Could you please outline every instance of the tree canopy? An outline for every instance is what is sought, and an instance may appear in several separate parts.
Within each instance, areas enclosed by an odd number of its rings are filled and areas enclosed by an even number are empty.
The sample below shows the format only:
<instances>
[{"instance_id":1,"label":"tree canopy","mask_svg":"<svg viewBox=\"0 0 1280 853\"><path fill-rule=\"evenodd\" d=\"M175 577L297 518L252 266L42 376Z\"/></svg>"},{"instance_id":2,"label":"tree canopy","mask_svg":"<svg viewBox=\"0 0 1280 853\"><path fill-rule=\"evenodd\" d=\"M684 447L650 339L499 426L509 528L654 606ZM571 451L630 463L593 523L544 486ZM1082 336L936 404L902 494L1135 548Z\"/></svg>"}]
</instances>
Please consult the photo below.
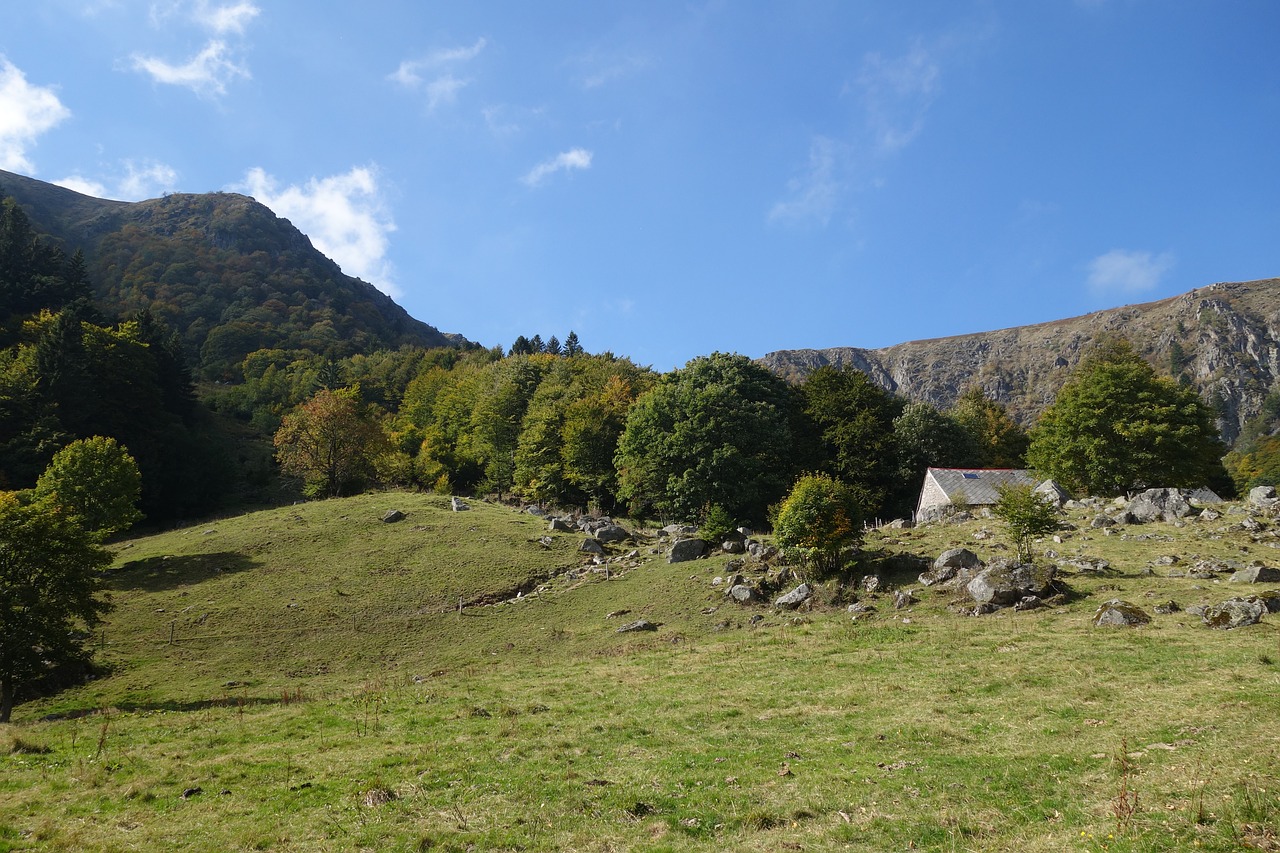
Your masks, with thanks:
<instances>
[{"instance_id":1,"label":"tree canopy","mask_svg":"<svg viewBox=\"0 0 1280 853\"><path fill-rule=\"evenodd\" d=\"M0 723L8 722L18 688L48 674L55 668L88 660L82 642L83 630L95 626L110 607L102 595L101 571L112 562L112 554L98 546L73 512L48 498L24 506L13 493L0 493Z\"/></svg>"},{"instance_id":2,"label":"tree canopy","mask_svg":"<svg viewBox=\"0 0 1280 853\"><path fill-rule=\"evenodd\" d=\"M132 456L112 438L100 436L74 441L55 454L49 466L37 481L35 493L38 498L48 497L75 514L89 533L103 538L128 528L143 517L136 507L141 491L141 475Z\"/></svg>"},{"instance_id":3,"label":"tree canopy","mask_svg":"<svg viewBox=\"0 0 1280 853\"><path fill-rule=\"evenodd\" d=\"M1149 487L1196 487L1220 477L1222 448L1210 409L1190 390L1162 377L1134 351L1127 341L1121 340L1104 344L1083 361L1032 430L1027 460L1032 467L1075 490L1106 496Z\"/></svg>"},{"instance_id":4,"label":"tree canopy","mask_svg":"<svg viewBox=\"0 0 1280 853\"><path fill-rule=\"evenodd\" d=\"M329 497L349 493L362 487L365 479L372 474L376 457L387 449L385 433L353 389L341 389L337 391L322 390L285 417L274 439L283 472L304 478L304 489L310 496Z\"/></svg>"}]
</instances>

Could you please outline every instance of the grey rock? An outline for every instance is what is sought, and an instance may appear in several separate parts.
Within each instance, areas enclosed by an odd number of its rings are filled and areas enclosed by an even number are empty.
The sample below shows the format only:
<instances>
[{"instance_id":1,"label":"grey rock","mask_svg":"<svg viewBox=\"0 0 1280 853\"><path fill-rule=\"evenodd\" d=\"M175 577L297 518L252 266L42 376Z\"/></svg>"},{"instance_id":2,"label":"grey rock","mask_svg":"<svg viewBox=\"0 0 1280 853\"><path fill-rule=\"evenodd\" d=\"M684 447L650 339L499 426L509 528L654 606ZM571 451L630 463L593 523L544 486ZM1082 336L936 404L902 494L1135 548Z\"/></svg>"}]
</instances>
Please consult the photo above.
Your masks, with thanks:
<instances>
[{"instance_id":1,"label":"grey rock","mask_svg":"<svg viewBox=\"0 0 1280 853\"><path fill-rule=\"evenodd\" d=\"M1280 569L1261 566L1254 566L1237 571L1231 576L1230 581L1234 583L1280 583Z\"/></svg>"},{"instance_id":2,"label":"grey rock","mask_svg":"<svg viewBox=\"0 0 1280 853\"><path fill-rule=\"evenodd\" d=\"M545 517L547 514L546 510L539 506L535 505L526 506L525 512L535 517Z\"/></svg>"},{"instance_id":3,"label":"grey rock","mask_svg":"<svg viewBox=\"0 0 1280 853\"><path fill-rule=\"evenodd\" d=\"M745 546L743 542L739 540L734 539L723 542L721 546L722 551L729 554L740 554L745 552Z\"/></svg>"},{"instance_id":4,"label":"grey rock","mask_svg":"<svg viewBox=\"0 0 1280 853\"><path fill-rule=\"evenodd\" d=\"M742 583L731 585L725 596L740 604L751 603L759 599L759 595L756 589L749 585Z\"/></svg>"},{"instance_id":5,"label":"grey rock","mask_svg":"<svg viewBox=\"0 0 1280 853\"><path fill-rule=\"evenodd\" d=\"M598 526L592 531L594 538L598 541L605 543L610 543L623 541L629 538L630 534L626 529L619 525L611 523L608 523Z\"/></svg>"},{"instance_id":6,"label":"grey rock","mask_svg":"<svg viewBox=\"0 0 1280 853\"><path fill-rule=\"evenodd\" d=\"M879 591L882 583L881 578L877 575L866 575L861 579L860 586L863 591L869 593L875 593Z\"/></svg>"},{"instance_id":7,"label":"grey rock","mask_svg":"<svg viewBox=\"0 0 1280 853\"><path fill-rule=\"evenodd\" d=\"M900 610L904 609L918 602L910 590L895 590L893 594L893 604L895 609Z\"/></svg>"},{"instance_id":8,"label":"grey rock","mask_svg":"<svg viewBox=\"0 0 1280 853\"><path fill-rule=\"evenodd\" d=\"M1148 624L1152 621L1150 615L1132 603L1118 599L1113 599L1101 604L1092 618L1093 624L1097 627L1135 627Z\"/></svg>"},{"instance_id":9,"label":"grey rock","mask_svg":"<svg viewBox=\"0 0 1280 853\"><path fill-rule=\"evenodd\" d=\"M750 556L758 560L766 560L770 559L778 553L776 548L771 545L750 540L747 544L747 551Z\"/></svg>"},{"instance_id":10,"label":"grey rock","mask_svg":"<svg viewBox=\"0 0 1280 853\"><path fill-rule=\"evenodd\" d=\"M1181 490L1170 488L1155 488L1145 490L1130 501L1125 510L1134 517L1138 523L1146 523L1156 521L1172 522L1195 513L1194 509Z\"/></svg>"},{"instance_id":11,"label":"grey rock","mask_svg":"<svg viewBox=\"0 0 1280 853\"><path fill-rule=\"evenodd\" d=\"M467 511L470 510L470 506L460 498L455 496L451 498L451 507L452 511L457 512Z\"/></svg>"},{"instance_id":12,"label":"grey rock","mask_svg":"<svg viewBox=\"0 0 1280 853\"><path fill-rule=\"evenodd\" d=\"M1214 505L1224 503L1223 499L1208 487L1201 487L1191 491L1187 496L1189 501L1194 505L1202 506L1205 505Z\"/></svg>"},{"instance_id":13,"label":"grey rock","mask_svg":"<svg viewBox=\"0 0 1280 853\"><path fill-rule=\"evenodd\" d=\"M1030 595L1043 596L1048 593L1056 572L1054 568L1025 564L996 563L988 567L971 580L967 586L968 593L978 604L989 603L998 606L1009 606Z\"/></svg>"},{"instance_id":14,"label":"grey rock","mask_svg":"<svg viewBox=\"0 0 1280 853\"><path fill-rule=\"evenodd\" d=\"M1070 495L1065 488L1053 480L1049 479L1042 482L1034 489L1034 493L1038 495L1047 502L1049 502L1060 508L1070 499Z\"/></svg>"},{"instance_id":15,"label":"grey rock","mask_svg":"<svg viewBox=\"0 0 1280 853\"><path fill-rule=\"evenodd\" d=\"M392 509L384 513L381 520L385 523L392 523L400 521L406 517L405 513L397 509Z\"/></svg>"},{"instance_id":16,"label":"grey rock","mask_svg":"<svg viewBox=\"0 0 1280 853\"><path fill-rule=\"evenodd\" d=\"M1090 527L1094 529L1106 528L1115 526L1117 522L1114 518L1106 515L1098 515L1093 518L1090 523Z\"/></svg>"},{"instance_id":17,"label":"grey rock","mask_svg":"<svg viewBox=\"0 0 1280 853\"><path fill-rule=\"evenodd\" d=\"M948 568L973 568L981 566L982 562L975 553L963 548L954 548L943 552L936 558L933 564L933 569Z\"/></svg>"},{"instance_id":18,"label":"grey rock","mask_svg":"<svg viewBox=\"0 0 1280 853\"><path fill-rule=\"evenodd\" d=\"M859 616L873 614L877 610L873 605L865 602L856 602L847 606L847 612L856 620Z\"/></svg>"},{"instance_id":19,"label":"grey rock","mask_svg":"<svg viewBox=\"0 0 1280 853\"><path fill-rule=\"evenodd\" d=\"M1161 615L1170 615L1181 611L1181 607L1173 600L1156 605L1153 609L1156 614Z\"/></svg>"},{"instance_id":20,"label":"grey rock","mask_svg":"<svg viewBox=\"0 0 1280 853\"><path fill-rule=\"evenodd\" d=\"M1014 611L1025 611L1042 608L1048 605L1038 596L1032 595L1020 599L1014 606Z\"/></svg>"},{"instance_id":21,"label":"grey rock","mask_svg":"<svg viewBox=\"0 0 1280 853\"><path fill-rule=\"evenodd\" d=\"M548 530L555 532L572 532L575 528L568 519L556 517L550 520L548 524Z\"/></svg>"},{"instance_id":22,"label":"grey rock","mask_svg":"<svg viewBox=\"0 0 1280 853\"><path fill-rule=\"evenodd\" d=\"M802 583L790 592L783 595L774 601L774 607L781 609L796 609L811 597L811 592L810 587L806 584Z\"/></svg>"},{"instance_id":23,"label":"grey rock","mask_svg":"<svg viewBox=\"0 0 1280 853\"><path fill-rule=\"evenodd\" d=\"M685 524L671 524L666 526L662 529L665 534L672 537L686 537L695 535L699 532L697 526Z\"/></svg>"},{"instance_id":24,"label":"grey rock","mask_svg":"<svg viewBox=\"0 0 1280 853\"><path fill-rule=\"evenodd\" d=\"M583 540L578 549L580 553L595 555L601 555L605 553L605 549L603 544L594 538L588 538Z\"/></svg>"},{"instance_id":25,"label":"grey rock","mask_svg":"<svg viewBox=\"0 0 1280 853\"><path fill-rule=\"evenodd\" d=\"M1197 521L1204 522L1209 522L1216 521L1222 518L1222 514L1215 510L1206 508L1200 514L1197 518Z\"/></svg>"},{"instance_id":26,"label":"grey rock","mask_svg":"<svg viewBox=\"0 0 1280 853\"><path fill-rule=\"evenodd\" d=\"M1256 597L1230 599L1219 604L1208 607L1202 615L1204 623L1209 627L1222 630L1229 630L1258 623L1268 611L1267 606Z\"/></svg>"},{"instance_id":27,"label":"grey rock","mask_svg":"<svg viewBox=\"0 0 1280 853\"><path fill-rule=\"evenodd\" d=\"M657 625L645 619L640 619L622 626L615 630L618 633L625 633L636 632L653 631L657 631Z\"/></svg>"},{"instance_id":28,"label":"grey rock","mask_svg":"<svg viewBox=\"0 0 1280 853\"><path fill-rule=\"evenodd\" d=\"M697 559L706 555L709 550L708 544L700 538L677 539L672 546L668 558L668 563L678 563Z\"/></svg>"},{"instance_id":29,"label":"grey rock","mask_svg":"<svg viewBox=\"0 0 1280 853\"><path fill-rule=\"evenodd\" d=\"M1258 486L1251 488L1248 497L1248 503L1255 506L1272 506L1276 501L1276 490L1274 486Z\"/></svg>"}]
</instances>

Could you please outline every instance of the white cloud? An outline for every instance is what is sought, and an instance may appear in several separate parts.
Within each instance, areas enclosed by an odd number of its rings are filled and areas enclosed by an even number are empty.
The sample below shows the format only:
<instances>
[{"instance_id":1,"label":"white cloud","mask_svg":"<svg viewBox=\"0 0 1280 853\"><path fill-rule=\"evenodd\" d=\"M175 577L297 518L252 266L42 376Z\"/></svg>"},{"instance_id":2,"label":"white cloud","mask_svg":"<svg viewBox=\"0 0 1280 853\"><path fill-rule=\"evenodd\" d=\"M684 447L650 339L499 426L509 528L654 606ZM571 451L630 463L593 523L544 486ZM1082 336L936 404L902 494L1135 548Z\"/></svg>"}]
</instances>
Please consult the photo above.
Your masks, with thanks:
<instances>
[{"instance_id":1,"label":"white cloud","mask_svg":"<svg viewBox=\"0 0 1280 853\"><path fill-rule=\"evenodd\" d=\"M838 175L841 146L835 140L819 135L812 141L807 166L803 174L788 182L787 199L775 203L769 214L769 221L788 221L799 222L813 220L825 225L835 210L843 187Z\"/></svg>"},{"instance_id":2,"label":"white cloud","mask_svg":"<svg viewBox=\"0 0 1280 853\"><path fill-rule=\"evenodd\" d=\"M927 112L939 90L940 69L932 54L921 45L916 45L904 56L888 59L877 53L866 54L853 87L860 96L866 113L867 126L881 151L894 152L908 145L922 130Z\"/></svg>"},{"instance_id":3,"label":"white cloud","mask_svg":"<svg viewBox=\"0 0 1280 853\"><path fill-rule=\"evenodd\" d=\"M388 75L388 79L410 89L425 88L429 110L434 110L439 106L453 103L461 89L469 84L470 80L455 76L453 69L472 60L482 52L488 42L481 36L473 45L438 50L420 59L402 61L396 71ZM432 72L430 81L424 74Z\"/></svg>"},{"instance_id":4,"label":"white cloud","mask_svg":"<svg viewBox=\"0 0 1280 853\"><path fill-rule=\"evenodd\" d=\"M209 41L202 51L183 65L174 65L159 58L133 55L133 68L148 74L157 82L171 85L186 86L201 95L225 95L227 84L236 77L251 77L247 67L236 62L231 56L232 51L225 42L219 39Z\"/></svg>"},{"instance_id":5,"label":"white cloud","mask_svg":"<svg viewBox=\"0 0 1280 853\"><path fill-rule=\"evenodd\" d=\"M202 96L222 96L229 83L236 78L251 78L248 66L238 57L239 47L227 41L226 36L242 36L248 24L262 12L258 6L246 0L229 4L215 4L205 0L198 0L190 8L190 21L212 35L200 52L184 63L173 63L158 57L135 54L131 57L131 68L149 75L155 82L186 87ZM162 26L187 7L180 3L153 4L151 12L153 25Z\"/></svg>"},{"instance_id":6,"label":"white cloud","mask_svg":"<svg viewBox=\"0 0 1280 853\"><path fill-rule=\"evenodd\" d=\"M176 188L178 177L177 171L169 165L151 160L139 162L127 160L122 162L123 173L112 177L114 189L101 181L75 174L54 182L58 185L94 197L128 201L136 201L157 197Z\"/></svg>"},{"instance_id":7,"label":"white cloud","mask_svg":"<svg viewBox=\"0 0 1280 853\"><path fill-rule=\"evenodd\" d=\"M324 178L312 178L303 186L293 185L280 189L276 180L260 168L250 169L242 184L233 188L253 196L280 216L288 219L311 239L316 248L337 262L344 272L368 281L393 297L400 295L394 281L394 267L386 256L389 246L389 235L396 227L385 207L374 167L354 167L348 173Z\"/></svg>"},{"instance_id":8,"label":"white cloud","mask_svg":"<svg viewBox=\"0 0 1280 853\"><path fill-rule=\"evenodd\" d=\"M57 185L85 195L97 198L107 198L108 188L102 183L75 174L52 182Z\"/></svg>"},{"instance_id":9,"label":"white cloud","mask_svg":"<svg viewBox=\"0 0 1280 853\"><path fill-rule=\"evenodd\" d=\"M70 110L63 105L52 88L31 85L26 79L24 73L5 58L0 55L0 169L31 174L36 170L26 153L39 136L51 129L71 115Z\"/></svg>"},{"instance_id":10,"label":"white cloud","mask_svg":"<svg viewBox=\"0 0 1280 853\"><path fill-rule=\"evenodd\" d=\"M197 21L212 32L220 35L229 33L242 34L248 24L261 13L260 9L251 2L239 2L232 5L216 6L203 0L197 4L194 16Z\"/></svg>"},{"instance_id":11,"label":"white cloud","mask_svg":"<svg viewBox=\"0 0 1280 853\"><path fill-rule=\"evenodd\" d=\"M1168 252L1155 255L1147 251L1134 251L1117 249L1106 253L1089 262L1087 282L1089 289L1097 295L1130 295L1149 291L1157 287L1161 279L1175 264L1175 257Z\"/></svg>"},{"instance_id":12,"label":"white cloud","mask_svg":"<svg viewBox=\"0 0 1280 853\"><path fill-rule=\"evenodd\" d=\"M531 187L540 186L548 177L560 171L579 170L585 170L591 167L593 156L591 151L580 148L575 148L560 154L537 165L519 180Z\"/></svg>"}]
</instances>

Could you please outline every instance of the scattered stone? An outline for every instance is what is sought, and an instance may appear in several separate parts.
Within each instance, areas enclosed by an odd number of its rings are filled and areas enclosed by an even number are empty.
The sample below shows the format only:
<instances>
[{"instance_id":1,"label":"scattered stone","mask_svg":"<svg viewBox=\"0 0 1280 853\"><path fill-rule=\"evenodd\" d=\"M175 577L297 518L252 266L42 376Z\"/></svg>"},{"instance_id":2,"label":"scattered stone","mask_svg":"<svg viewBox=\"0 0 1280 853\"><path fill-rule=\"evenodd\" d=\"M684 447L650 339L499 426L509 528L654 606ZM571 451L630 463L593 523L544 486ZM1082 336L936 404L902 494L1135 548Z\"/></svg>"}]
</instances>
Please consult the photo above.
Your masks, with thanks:
<instances>
[{"instance_id":1,"label":"scattered stone","mask_svg":"<svg viewBox=\"0 0 1280 853\"><path fill-rule=\"evenodd\" d=\"M645 619L640 619L622 626L617 629L616 633L642 632L647 631L656 631L658 626L655 624Z\"/></svg>"},{"instance_id":2,"label":"scattered stone","mask_svg":"<svg viewBox=\"0 0 1280 853\"><path fill-rule=\"evenodd\" d=\"M909 589L905 590L895 590L893 594L893 602L895 610L902 610L918 602Z\"/></svg>"},{"instance_id":3,"label":"scattered stone","mask_svg":"<svg viewBox=\"0 0 1280 853\"><path fill-rule=\"evenodd\" d=\"M679 538L683 537L694 536L699 532L697 526L685 524L671 524L663 527L662 532L668 536Z\"/></svg>"},{"instance_id":4,"label":"scattered stone","mask_svg":"<svg viewBox=\"0 0 1280 853\"><path fill-rule=\"evenodd\" d=\"M1161 520L1167 522L1173 522L1194 513L1194 509L1181 490L1169 488L1154 488L1145 490L1130 501L1126 507L1126 511L1138 523L1146 523Z\"/></svg>"},{"instance_id":5,"label":"scattered stone","mask_svg":"<svg viewBox=\"0 0 1280 853\"><path fill-rule=\"evenodd\" d=\"M631 613L630 609L619 609L606 614L606 619L610 619L620 617L618 616L626 615Z\"/></svg>"},{"instance_id":6,"label":"scattered stone","mask_svg":"<svg viewBox=\"0 0 1280 853\"><path fill-rule=\"evenodd\" d=\"M740 554L745 552L745 546L743 542L736 539L724 541L721 546L722 552L730 554Z\"/></svg>"},{"instance_id":7,"label":"scattered stone","mask_svg":"<svg viewBox=\"0 0 1280 853\"><path fill-rule=\"evenodd\" d=\"M1173 600L1156 605L1153 609L1156 614L1161 615L1170 615L1181 611L1181 607Z\"/></svg>"},{"instance_id":8,"label":"scattered stone","mask_svg":"<svg viewBox=\"0 0 1280 853\"><path fill-rule=\"evenodd\" d=\"M471 509L469 505L459 497L455 496L451 498L451 507L452 511L457 512L467 511Z\"/></svg>"},{"instance_id":9,"label":"scattered stone","mask_svg":"<svg viewBox=\"0 0 1280 853\"><path fill-rule=\"evenodd\" d=\"M630 534L626 529L619 525L611 523L607 523L597 527L593 532L594 538L598 541L605 543L620 542L629 538Z\"/></svg>"},{"instance_id":10,"label":"scattered stone","mask_svg":"<svg viewBox=\"0 0 1280 853\"><path fill-rule=\"evenodd\" d=\"M847 606L847 612L855 620L862 616L872 614L876 612L876 608L871 604L864 602L856 602Z\"/></svg>"},{"instance_id":11,"label":"scattered stone","mask_svg":"<svg viewBox=\"0 0 1280 853\"><path fill-rule=\"evenodd\" d=\"M806 584L802 583L793 590L775 600L774 604L775 608L794 610L809 599L811 595L810 587Z\"/></svg>"},{"instance_id":12,"label":"scattered stone","mask_svg":"<svg viewBox=\"0 0 1280 853\"><path fill-rule=\"evenodd\" d=\"M762 622L764 618L761 614L755 614L750 617L749 622L752 625L756 625Z\"/></svg>"},{"instance_id":13,"label":"scattered stone","mask_svg":"<svg viewBox=\"0 0 1280 853\"><path fill-rule=\"evenodd\" d=\"M753 587L743 583L738 583L730 587L725 596L740 604L745 604L758 600L759 596L757 590Z\"/></svg>"},{"instance_id":14,"label":"scattered stone","mask_svg":"<svg viewBox=\"0 0 1280 853\"><path fill-rule=\"evenodd\" d=\"M778 553L777 549L773 546L768 544L755 541L747 541L747 551L750 556L758 560L763 561L769 560Z\"/></svg>"},{"instance_id":15,"label":"scattered stone","mask_svg":"<svg viewBox=\"0 0 1280 853\"><path fill-rule=\"evenodd\" d=\"M668 563L673 564L697 559L706 555L709 550L708 544L702 538L684 538L673 542L668 558Z\"/></svg>"},{"instance_id":16,"label":"scattered stone","mask_svg":"<svg viewBox=\"0 0 1280 853\"><path fill-rule=\"evenodd\" d=\"M569 520L559 517L553 517L548 524L548 530L552 532L572 532L575 528Z\"/></svg>"},{"instance_id":17,"label":"scattered stone","mask_svg":"<svg viewBox=\"0 0 1280 853\"><path fill-rule=\"evenodd\" d=\"M1170 566L1174 565L1180 562L1180 558L1175 555L1167 555L1157 558L1154 562L1155 565Z\"/></svg>"},{"instance_id":18,"label":"scattered stone","mask_svg":"<svg viewBox=\"0 0 1280 853\"><path fill-rule=\"evenodd\" d=\"M404 513L396 508L385 512L381 520L385 523L392 523L400 521L406 517Z\"/></svg>"},{"instance_id":19,"label":"scattered stone","mask_svg":"<svg viewBox=\"0 0 1280 853\"><path fill-rule=\"evenodd\" d=\"M1023 598L1014 605L1014 610L1019 612L1037 609L1047 606L1043 600L1039 596L1031 595Z\"/></svg>"},{"instance_id":20,"label":"scattered stone","mask_svg":"<svg viewBox=\"0 0 1280 853\"><path fill-rule=\"evenodd\" d=\"M1229 580L1233 583L1280 583L1280 569L1262 566L1253 566L1235 572Z\"/></svg>"},{"instance_id":21,"label":"scattered stone","mask_svg":"<svg viewBox=\"0 0 1280 853\"><path fill-rule=\"evenodd\" d=\"M1113 599L1101 604L1091 620L1096 627L1135 627L1151 623L1151 617L1145 611L1133 604L1119 599Z\"/></svg>"},{"instance_id":22,"label":"scattered stone","mask_svg":"<svg viewBox=\"0 0 1280 853\"><path fill-rule=\"evenodd\" d=\"M1259 623L1269 609L1256 595L1246 598L1233 598L1216 605L1207 607L1202 616L1204 623L1209 627L1222 630L1228 630Z\"/></svg>"},{"instance_id":23,"label":"scattered stone","mask_svg":"<svg viewBox=\"0 0 1280 853\"><path fill-rule=\"evenodd\" d=\"M1277 502L1276 490L1274 486L1256 486L1250 490L1247 501L1250 505L1262 507L1269 507L1273 505Z\"/></svg>"},{"instance_id":24,"label":"scattered stone","mask_svg":"<svg viewBox=\"0 0 1280 853\"><path fill-rule=\"evenodd\" d=\"M203 792L202 788L197 786L185 789L181 795L181 799L186 800L202 794Z\"/></svg>"},{"instance_id":25,"label":"scattered stone","mask_svg":"<svg viewBox=\"0 0 1280 853\"><path fill-rule=\"evenodd\" d=\"M604 545L599 541L593 538L587 538L582 541L578 549L580 553L596 555L603 555L605 551Z\"/></svg>"},{"instance_id":26,"label":"scattered stone","mask_svg":"<svg viewBox=\"0 0 1280 853\"><path fill-rule=\"evenodd\" d=\"M1204 509L1197 518L1198 521L1205 522L1210 522L1219 520L1222 516L1220 513L1212 509Z\"/></svg>"},{"instance_id":27,"label":"scattered stone","mask_svg":"<svg viewBox=\"0 0 1280 853\"><path fill-rule=\"evenodd\" d=\"M1106 574L1111 568L1109 561L1102 559L1095 559L1082 556L1062 560L1058 562L1058 567L1069 569L1081 574Z\"/></svg>"},{"instance_id":28,"label":"scattered stone","mask_svg":"<svg viewBox=\"0 0 1280 853\"><path fill-rule=\"evenodd\" d=\"M1048 592L1056 573L1054 567L1039 567L1033 564L1013 564L1000 562L993 564L973 578L967 586L968 593L979 605L988 603L998 606L1009 606L1030 595L1043 596Z\"/></svg>"},{"instance_id":29,"label":"scattered stone","mask_svg":"<svg viewBox=\"0 0 1280 853\"><path fill-rule=\"evenodd\" d=\"M877 575L866 575L861 580L860 585L863 591L867 593L875 593L879 591L882 583L881 578Z\"/></svg>"}]
</instances>

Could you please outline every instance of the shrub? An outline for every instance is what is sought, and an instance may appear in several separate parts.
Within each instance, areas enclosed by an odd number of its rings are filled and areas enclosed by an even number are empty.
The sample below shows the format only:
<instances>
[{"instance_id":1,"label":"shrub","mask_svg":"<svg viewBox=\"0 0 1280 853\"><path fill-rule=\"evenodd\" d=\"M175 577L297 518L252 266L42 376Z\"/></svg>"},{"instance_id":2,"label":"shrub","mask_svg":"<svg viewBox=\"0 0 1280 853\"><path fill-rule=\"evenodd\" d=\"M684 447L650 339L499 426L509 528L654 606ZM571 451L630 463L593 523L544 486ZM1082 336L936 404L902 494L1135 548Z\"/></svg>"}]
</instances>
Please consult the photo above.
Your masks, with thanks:
<instances>
[{"instance_id":1,"label":"shrub","mask_svg":"<svg viewBox=\"0 0 1280 853\"><path fill-rule=\"evenodd\" d=\"M1016 547L1017 559L1021 562L1031 561L1032 556L1031 545L1035 538L1057 530L1060 524L1056 507L1042 496L1036 493L1031 486L1002 487L999 501L994 505L992 511L1007 527Z\"/></svg>"},{"instance_id":2,"label":"shrub","mask_svg":"<svg viewBox=\"0 0 1280 853\"><path fill-rule=\"evenodd\" d=\"M780 545L787 551L799 558L820 577L834 574L840 567L842 553L861 542L861 509L854 489L824 474L813 474L800 477L778 511L774 532Z\"/></svg>"}]
</instances>

